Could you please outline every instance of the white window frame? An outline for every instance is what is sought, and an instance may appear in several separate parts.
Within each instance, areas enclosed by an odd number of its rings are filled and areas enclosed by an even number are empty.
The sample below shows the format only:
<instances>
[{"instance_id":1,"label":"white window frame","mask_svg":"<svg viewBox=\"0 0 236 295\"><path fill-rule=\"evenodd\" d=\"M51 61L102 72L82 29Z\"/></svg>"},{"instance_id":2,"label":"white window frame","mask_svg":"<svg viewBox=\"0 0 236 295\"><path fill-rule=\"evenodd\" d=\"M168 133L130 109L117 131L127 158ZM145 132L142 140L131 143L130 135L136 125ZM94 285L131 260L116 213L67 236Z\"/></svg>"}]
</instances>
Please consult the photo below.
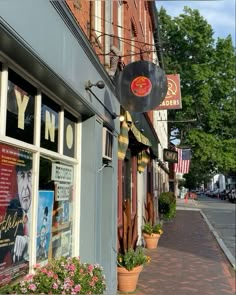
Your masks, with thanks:
<instances>
[{"instance_id":1,"label":"white window frame","mask_svg":"<svg viewBox=\"0 0 236 295\"><path fill-rule=\"evenodd\" d=\"M6 144L29 150L33 156L33 170L32 181L33 185L32 190L32 215L35 218L32 218L30 228L32 236L29 247L29 272L33 273L33 267L36 262L36 244L37 230L39 178L38 179L39 171L40 156L47 156L59 159L73 166L74 170L73 188L73 201L72 224L72 256L79 256L80 219L78 217L80 214L80 196L81 174L81 131L81 122L75 123L75 154L73 158L63 155L63 147L64 129L63 127L64 117L62 118L64 111L59 112L59 136L63 137L59 141L58 152L54 152L40 147L41 109L41 102L42 92L48 96L62 107L65 103L52 92L43 85L7 56L0 51L0 61L2 64L2 72L0 72L0 142ZM5 136L6 126L7 104L8 78L8 71L10 67L11 69L31 84L37 89L37 93L35 101L35 112L34 143L32 144L26 143L16 139ZM70 106L66 106L67 111L76 117L79 117Z\"/></svg>"}]
</instances>

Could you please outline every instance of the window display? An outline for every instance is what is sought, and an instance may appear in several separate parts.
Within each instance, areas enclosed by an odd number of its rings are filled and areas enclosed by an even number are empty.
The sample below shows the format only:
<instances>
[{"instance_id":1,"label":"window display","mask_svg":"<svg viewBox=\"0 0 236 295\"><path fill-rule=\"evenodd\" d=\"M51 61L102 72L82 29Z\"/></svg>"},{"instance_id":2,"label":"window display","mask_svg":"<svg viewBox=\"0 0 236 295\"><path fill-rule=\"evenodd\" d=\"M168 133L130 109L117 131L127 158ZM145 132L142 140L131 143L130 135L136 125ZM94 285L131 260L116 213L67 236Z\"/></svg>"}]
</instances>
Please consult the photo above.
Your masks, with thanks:
<instances>
[{"instance_id":1,"label":"window display","mask_svg":"<svg viewBox=\"0 0 236 295\"><path fill-rule=\"evenodd\" d=\"M61 161L47 157L40 157L40 170L39 187L40 191L39 198L39 207L38 224L37 228L38 232L37 245L41 252L37 254L37 262L47 261L53 258L58 258L62 256L67 256L71 255L72 213L72 196L73 174L73 166L67 164ZM47 221L47 226L44 226L44 222L41 219L46 217Z\"/></svg>"}]
</instances>

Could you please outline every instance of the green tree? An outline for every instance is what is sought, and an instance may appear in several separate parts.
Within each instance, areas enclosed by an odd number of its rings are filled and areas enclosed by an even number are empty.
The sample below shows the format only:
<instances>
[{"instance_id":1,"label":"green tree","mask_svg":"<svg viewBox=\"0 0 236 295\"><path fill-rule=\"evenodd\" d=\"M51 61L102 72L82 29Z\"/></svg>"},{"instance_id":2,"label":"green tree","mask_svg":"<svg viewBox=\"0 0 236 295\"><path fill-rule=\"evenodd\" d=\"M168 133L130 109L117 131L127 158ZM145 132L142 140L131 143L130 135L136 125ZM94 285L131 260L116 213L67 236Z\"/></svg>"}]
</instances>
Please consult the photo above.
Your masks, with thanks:
<instances>
[{"instance_id":1,"label":"green tree","mask_svg":"<svg viewBox=\"0 0 236 295\"><path fill-rule=\"evenodd\" d=\"M165 8L161 8L158 14L159 18L165 68L166 74L176 73L180 74L181 84L182 106L182 110L173 110L168 112L168 118L175 121L191 119L196 119L195 123L169 123L169 130L170 134L175 131L177 137L180 141L180 146L191 146L192 154L190 173L184 176L189 186L193 187L199 184L203 181L207 181L214 173L219 172L225 173L236 170L236 143L235 139L236 131L235 97L236 91L235 79L236 69L236 60L235 49L232 43L232 39L230 35L224 39L220 38L214 40L213 36L214 32L212 28L200 14L198 10L192 9L185 7L182 14L173 18L167 15Z\"/></svg>"}]
</instances>

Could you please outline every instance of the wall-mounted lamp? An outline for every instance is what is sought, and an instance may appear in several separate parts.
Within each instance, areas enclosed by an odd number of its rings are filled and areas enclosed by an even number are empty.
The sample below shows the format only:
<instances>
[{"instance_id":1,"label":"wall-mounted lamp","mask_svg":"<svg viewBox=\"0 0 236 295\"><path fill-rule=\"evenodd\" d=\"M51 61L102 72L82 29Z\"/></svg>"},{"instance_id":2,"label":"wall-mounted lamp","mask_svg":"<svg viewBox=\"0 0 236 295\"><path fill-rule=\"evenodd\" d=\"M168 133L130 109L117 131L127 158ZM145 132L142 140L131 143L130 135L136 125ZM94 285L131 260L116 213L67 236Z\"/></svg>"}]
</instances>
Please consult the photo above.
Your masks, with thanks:
<instances>
[{"instance_id":1,"label":"wall-mounted lamp","mask_svg":"<svg viewBox=\"0 0 236 295\"><path fill-rule=\"evenodd\" d=\"M94 84L90 82L92 81L88 80L87 85L85 87L86 90L90 90L90 88L92 88L94 86L100 88L98 89L103 89L105 87L105 83L101 80L100 80Z\"/></svg>"},{"instance_id":2,"label":"wall-mounted lamp","mask_svg":"<svg viewBox=\"0 0 236 295\"><path fill-rule=\"evenodd\" d=\"M123 115L119 115L115 113L111 113L113 114L111 115L113 120L117 118L119 118L119 121L122 122L125 120L125 116Z\"/></svg>"}]
</instances>

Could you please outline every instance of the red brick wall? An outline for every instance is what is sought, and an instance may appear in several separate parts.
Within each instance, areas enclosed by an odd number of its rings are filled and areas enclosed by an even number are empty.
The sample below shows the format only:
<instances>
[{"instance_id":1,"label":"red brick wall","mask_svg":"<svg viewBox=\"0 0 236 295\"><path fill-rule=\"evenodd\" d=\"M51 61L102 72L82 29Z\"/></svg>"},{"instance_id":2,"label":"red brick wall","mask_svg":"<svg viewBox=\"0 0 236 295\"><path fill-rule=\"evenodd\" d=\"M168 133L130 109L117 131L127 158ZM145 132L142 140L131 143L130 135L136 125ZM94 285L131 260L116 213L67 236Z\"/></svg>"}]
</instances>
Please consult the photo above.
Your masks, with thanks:
<instances>
[{"instance_id":1,"label":"red brick wall","mask_svg":"<svg viewBox=\"0 0 236 295\"><path fill-rule=\"evenodd\" d=\"M124 50L122 54L125 56L122 59L126 65L131 62L131 54L135 53L135 60L140 60L140 50L143 50L143 59L152 61L152 51L154 48L151 44L151 40L149 31L152 30L152 24L148 8L148 1L142 0L131 0L127 1L123 1L123 14L124 12L123 21L123 38L126 38L122 41ZM95 5L94 1L74 0L66 0L67 4L83 31L90 41L102 64L104 65L104 36L100 36L102 33L94 31L94 23L96 18L95 14L94 5ZM118 18L117 14L118 8L118 1L113 1L113 32L114 36L118 36L118 26L117 28ZM102 5L102 32L104 32L106 19L105 18L105 1L101 1ZM135 29L134 44L133 52L131 52L132 22ZM117 38L113 38L113 45L118 46ZM146 31L146 41L144 36ZM140 23L142 23L143 31L140 24ZM146 24L144 23L146 15Z\"/></svg>"}]
</instances>

